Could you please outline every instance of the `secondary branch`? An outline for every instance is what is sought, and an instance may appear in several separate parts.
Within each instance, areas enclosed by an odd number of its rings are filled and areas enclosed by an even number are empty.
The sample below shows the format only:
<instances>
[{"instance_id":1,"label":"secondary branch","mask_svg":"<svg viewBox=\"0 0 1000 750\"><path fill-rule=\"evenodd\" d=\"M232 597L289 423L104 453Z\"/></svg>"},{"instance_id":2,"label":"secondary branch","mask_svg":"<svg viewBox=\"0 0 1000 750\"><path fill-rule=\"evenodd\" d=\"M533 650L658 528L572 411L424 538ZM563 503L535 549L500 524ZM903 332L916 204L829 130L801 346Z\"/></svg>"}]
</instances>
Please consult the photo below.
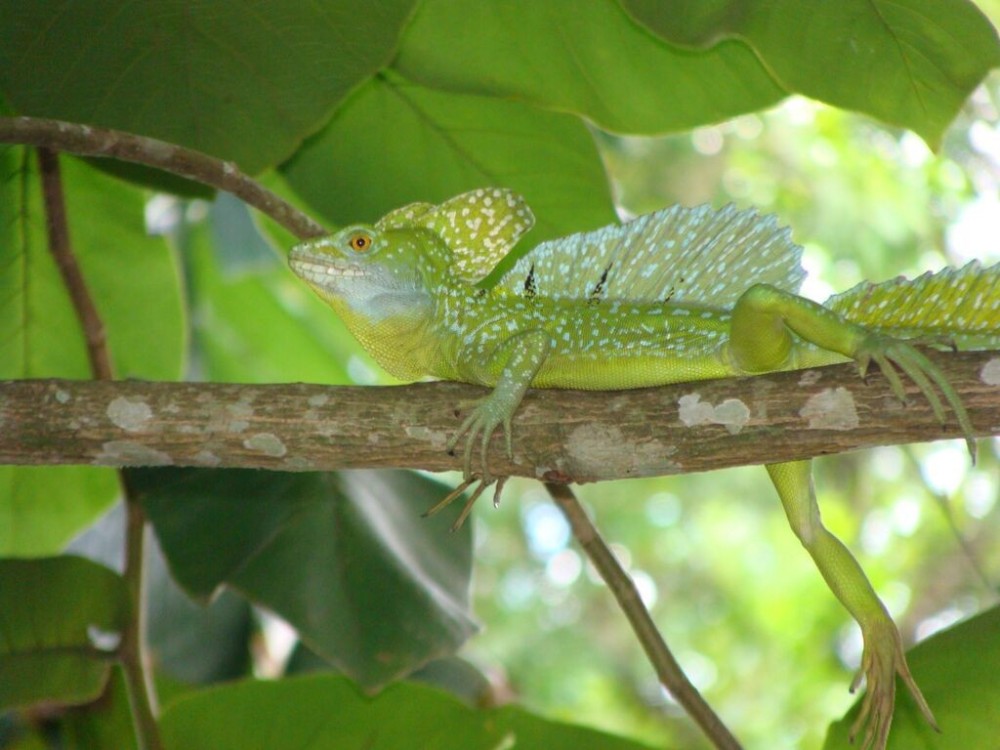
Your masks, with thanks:
<instances>
[{"instance_id":1,"label":"secondary branch","mask_svg":"<svg viewBox=\"0 0 1000 750\"><path fill-rule=\"evenodd\" d=\"M0 143L26 144L91 157L113 158L154 167L232 194L277 221L301 240L329 233L326 229L299 210L240 171L234 163L216 158L201 152L156 139L115 130L48 119L25 117L0 117Z\"/></svg>"},{"instance_id":2,"label":"secondary branch","mask_svg":"<svg viewBox=\"0 0 1000 750\"><path fill-rule=\"evenodd\" d=\"M719 750L741 750L741 745L684 673L646 607L634 582L601 535L572 491L566 485L547 483L546 489L569 523L574 537L612 593L626 617L661 682Z\"/></svg>"},{"instance_id":3,"label":"secondary branch","mask_svg":"<svg viewBox=\"0 0 1000 750\"><path fill-rule=\"evenodd\" d=\"M329 386L296 384L264 385L40 380L0 382L0 464L162 465L307 470L392 467L438 471L460 469L461 457L446 454L444 444L462 420L454 405L483 394L483 389L456 383L428 383L391 387ZM514 462L504 458L500 437L494 438L490 467L495 474L527 476L554 482L577 482L672 474L799 459L875 446L962 437L957 422L937 423L926 400L912 387L905 406L895 399L880 373L861 380L852 363L823 368L620 392L530 391L514 419ZM1000 352L931 353L965 403L978 437L1000 434Z\"/></svg>"}]
</instances>

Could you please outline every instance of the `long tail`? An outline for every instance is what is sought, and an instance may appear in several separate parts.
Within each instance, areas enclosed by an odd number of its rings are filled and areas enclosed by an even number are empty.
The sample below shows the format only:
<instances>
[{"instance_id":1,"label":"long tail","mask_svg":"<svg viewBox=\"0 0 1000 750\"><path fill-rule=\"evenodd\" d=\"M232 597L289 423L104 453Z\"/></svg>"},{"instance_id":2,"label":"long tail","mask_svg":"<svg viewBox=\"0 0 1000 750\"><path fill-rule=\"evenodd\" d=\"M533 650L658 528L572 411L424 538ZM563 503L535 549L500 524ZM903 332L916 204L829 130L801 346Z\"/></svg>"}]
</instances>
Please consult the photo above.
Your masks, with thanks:
<instances>
[{"instance_id":1,"label":"long tail","mask_svg":"<svg viewBox=\"0 0 1000 750\"><path fill-rule=\"evenodd\" d=\"M978 261L973 261L961 268L947 268L935 273L928 272L912 280L901 278L877 284L864 282L847 291L829 298L824 305L838 312L850 321L906 338L917 337L942 337L954 342L961 349L997 348L1000 344L1000 263L983 269Z\"/></svg>"}]
</instances>

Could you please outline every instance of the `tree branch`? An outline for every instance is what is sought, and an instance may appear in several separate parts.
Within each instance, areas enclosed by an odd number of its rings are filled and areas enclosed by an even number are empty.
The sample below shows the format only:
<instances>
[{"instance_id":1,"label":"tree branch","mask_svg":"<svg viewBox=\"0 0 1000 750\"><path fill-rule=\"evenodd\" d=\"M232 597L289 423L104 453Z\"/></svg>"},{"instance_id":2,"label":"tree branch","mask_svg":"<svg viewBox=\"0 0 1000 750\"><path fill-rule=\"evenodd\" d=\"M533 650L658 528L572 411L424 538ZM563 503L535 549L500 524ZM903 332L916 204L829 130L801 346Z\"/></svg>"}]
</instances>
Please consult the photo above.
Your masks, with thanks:
<instances>
[{"instance_id":1,"label":"tree branch","mask_svg":"<svg viewBox=\"0 0 1000 750\"><path fill-rule=\"evenodd\" d=\"M31 464L165 465L306 470L394 467L440 471L460 468L462 458L445 454L444 444L461 422L454 405L483 394L483 389L456 383L427 383L393 387L325 386L300 384L260 385L37 380L0 382L0 463ZM552 482L584 482L619 478L674 474L806 458L874 446L962 437L957 422L937 423L926 400L912 387L905 407L896 400L880 373L862 381L851 363L815 369L617 392L529 391L515 418L514 462L506 459L497 435L490 454L494 474L529 476ZM1000 352L929 353L964 401L978 436L1000 434Z\"/></svg>"},{"instance_id":2,"label":"tree branch","mask_svg":"<svg viewBox=\"0 0 1000 750\"><path fill-rule=\"evenodd\" d=\"M546 489L569 523L575 538L614 596L662 684L719 750L740 750L740 744L686 676L658 629L643 601L635 584L594 525L570 488L565 485L546 483Z\"/></svg>"},{"instance_id":3,"label":"tree branch","mask_svg":"<svg viewBox=\"0 0 1000 750\"><path fill-rule=\"evenodd\" d=\"M115 130L54 120L26 117L0 117L0 143L23 144L63 151L82 156L112 158L154 167L232 194L275 220L300 239L326 235L329 231L305 214L241 172L233 162L224 161L201 152L156 139Z\"/></svg>"}]
</instances>

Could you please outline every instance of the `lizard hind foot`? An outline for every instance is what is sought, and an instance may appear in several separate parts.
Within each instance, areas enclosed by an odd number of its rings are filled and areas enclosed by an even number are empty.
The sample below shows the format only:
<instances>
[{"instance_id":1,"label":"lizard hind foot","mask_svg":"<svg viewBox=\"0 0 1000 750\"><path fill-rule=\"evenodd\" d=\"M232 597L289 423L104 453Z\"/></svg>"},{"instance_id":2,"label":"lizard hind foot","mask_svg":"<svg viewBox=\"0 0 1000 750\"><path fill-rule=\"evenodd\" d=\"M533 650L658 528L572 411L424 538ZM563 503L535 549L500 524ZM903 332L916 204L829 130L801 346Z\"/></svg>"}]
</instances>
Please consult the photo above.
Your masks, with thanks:
<instances>
[{"instance_id":1,"label":"lizard hind foot","mask_svg":"<svg viewBox=\"0 0 1000 750\"><path fill-rule=\"evenodd\" d=\"M924 334L911 338L906 339L908 343L922 348L954 352L958 351L959 347L955 335L951 334Z\"/></svg>"},{"instance_id":2,"label":"lizard hind foot","mask_svg":"<svg viewBox=\"0 0 1000 750\"><path fill-rule=\"evenodd\" d=\"M976 458L976 445L973 428L966 409L954 388L941 371L927 356L912 344L927 344L922 340L906 341L875 333L869 335L856 352L854 358L863 377L870 363L875 363L889 382L893 392L903 403L907 402L904 386L896 368L912 380L929 403L936 418L942 424L946 423L945 409L942 397L954 413L963 433L973 464Z\"/></svg>"},{"instance_id":3,"label":"lizard hind foot","mask_svg":"<svg viewBox=\"0 0 1000 750\"><path fill-rule=\"evenodd\" d=\"M885 750L894 711L896 691L896 675L900 677L910 693L920 712L935 731L940 731L932 712L909 670L898 631L891 621L864 632L865 644L861 667L851 686L851 692L855 692L864 677L866 685L860 711L849 732L849 739L852 743L861 735L860 750Z\"/></svg>"}]
</instances>

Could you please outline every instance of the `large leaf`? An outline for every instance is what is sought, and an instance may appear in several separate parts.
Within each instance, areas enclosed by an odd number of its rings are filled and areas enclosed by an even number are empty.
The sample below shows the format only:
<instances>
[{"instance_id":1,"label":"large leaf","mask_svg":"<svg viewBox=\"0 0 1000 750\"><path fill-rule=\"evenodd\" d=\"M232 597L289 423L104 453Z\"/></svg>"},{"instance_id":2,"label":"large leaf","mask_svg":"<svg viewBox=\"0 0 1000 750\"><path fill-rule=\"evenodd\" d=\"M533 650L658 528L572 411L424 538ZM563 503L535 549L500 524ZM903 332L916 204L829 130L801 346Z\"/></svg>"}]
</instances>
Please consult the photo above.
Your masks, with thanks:
<instances>
[{"instance_id":1,"label":"large leaf","mask_svg":"<svg viewBox=\"0 0 1000 750\"><path fill-rule=\"evenodd\" d=\"M330 676L309 676L273 682L245 682L208 690L179 699L166 710L162 719L163 740L168 750L245 750L252 747L273 750L306 750L312 748L364 748L368 750L397 750L404 747L425 750L497 750L501 748L544 748L548 750L645 750L647 746L596 731L544 720L515 708L478 711L433 688L412 684L396 684L374 698L364 697L347 679Z\"/></svg>"},{"instance_id":2,"label":"large leaf","mask_svg":"<svg viewBox=\"0 0 1000 750\"><path fill-rule=\"evenodd\" d=\"M18 113L101 125L160 138L235 161L252 174L287 157L349 91L388 61L415 0L332 0L322 3L291 3L275 0L247 3L240 0L132 2L125 0L81 0L70 3L22 2L0 3L0 90Z\"/></svg>"},{"instance_id":3,"label":"large leaf","mask_svg":"<svg viewBox=\"0 0 1000 750\"><path fill-rule=\"evenodd\" d=\"M569 5L533 0L426 0L405 32L394 67L411 79L435 88L515 99L545 107L578 113L611 132L654 133L682 130L771 106L785 94L745 44L734 40L704 51L683 50L663 42L633 21L614 0L583 0Z\"/></svg>"},{"instance_id":4,"label":"large leaf","mask_svg":"<svg viewBox=\"0 0 1000 750\"><path fill-rule=\"evenodd\" d=\"M453 655L430 661L419 669L408 675L407 680L435 686L462 700L470 706L490 705L495 701L494 688L488 677L474 665L458 656ZM284 676L293 676L307 673L322 672L329 674L337 672L329 662L319 657L301 642L298 642L285 663Z\"/></svg>"},{"instance_id":5,"label":"large leaf","mask_svg":"<svg viewBox=\"0 0 1000 750\"><path fill-rule=\"evenodd\" d=\"M614 220L606 177L595 146L585 126L575 117L544 111L522 103L495 98L442 93L386 75L378 77L356 93L319 135L309 141L282 170L290 186L335 225L376 219L395 208L417 200L439 202L471 188L499 185L519 190L527 199L538 219L530 241L600 226Z\"/></svg>"},{"instance_id":6,"label":"large leaf","mask_svg":"<svg viewBox=\"0 0 1000 750\"><path fill-rule=\"evenodd\" d=\"M130 611L127 588L122 578L106 568L83 558L65 556L32 560L0 560L0 708L29 705L42 701L80 703L94 698L101 692L107 679L114 650L117 646Z\"/></svg>"},{"instance_id":7,"label":"large leaf","mask_svg":"<svg viewBox=\"0 0 1000 750\"><path fill-rule=\"evenodd\" d=\"M0 746L6 750L95 750L142 750L137 743L129 701L121 666L117 664L111 668L109 682L98 699L82 705L62 707L58 712L46 712L46 719L43 723L34 719L32 712L12 713L0 718Z\"/></svg>"},{"instance_id":8,"label":"large leaf","mask_svg":"<svg viewBox=\"0 0 1000 750\"><path fill-rule=\"evenodd\" d=\"M52 736L58 732L58 746L70 750L141 750L135 735L135 728L127 689L121 667L117 665L112 669L108 685L98 702L71 708L58 717L58 723L51 723L45 726L46 748L51 748L54 743Z\"/></svg>"},{"instance_id":9,"label":"large leaf","mask_svg":"<svg viewBox=\"0 0 1000 750\"><path fill-rule=\"evenodd\" d=\"M345 472L340 475L312 473L293 474L250 471L154 470L135 472L135 480L176 580L192 595L206 600L224 583L291 622L310 648L368 687L373 689L439 656L452 652L476 630L468 610L468 587L471 564L471 537L468 530L455 534L448 533L449 518L422 519L420 513L447 491L442 485L408 472Z\"/></svg>"},{"instance_id":10,"label":"large leaf","mask_svg":"<svg viewBox=\"0 0 1000 750\"><path fill-rule=\"evenodd\" d=\"M179 277L174 257L163 240L145 233L143 193L69 157L61 162L72 246L104 325L108 346L118 376L172 379L180 374L184 347L184 330ZM35 155L26 149L13 147L0 150L0 379L43 377L89 377L90 373L81 327L47 245ZM117 484L112 471L80 467L44 468L0 467L0 555L41 555L59 551L71 535L105 509L116 496Z\"/></svg>"},{"instance_id":11,"label":"large leaf","mask_svg":"<svg viewBox=\"0 0 1000 750\"><path fill-rule=\"evenodd\" d=\"M143 193L70 157L62 160L62 173L72 247L106 330L109 348L117 376L157 379L175 378L180 374L184 345L184 325L178 267L164 239L147 234L144 220L145 200ZM24 148L0 148L0 311L0 378L50 377L90 377L81 326L48 248L37 168L33 154Z\"/></svg>"},{"instance_id":12,"label":"large leaf","mask_svg":"<svg viewBox=\"0 0 1000 750\"><path fill-rule=\"evenodd\" d=\"M654 0L621 0L623 6L636 18L670 42L703 47L718 44L720 39L737 38L749 44L786 91L801 93L837 106L868 113L889 123L911 128L934 147L968 96L990 69L1000 64L1000 40L987 18L969 0L841 0L815 3L798 0L678 0L669 4Z\"/></svg>"},{"instance_id":13,"label":"large leaf","mask_svg":"<svg viewBox=\"0 0 1000 750\"><path fill-rule=\"evenodd\" d=\"M889 749L920 748L924 750L995 750L1000 734L1000 680L997 675L1000 664L1000 607L995 607L924 640L908 653L908 661L914 676L937 719L941 732L935 732L926 722L901 683L897 685L897 705L889 741ZM857 703L846 716L831 726L824 746L825 750L846 750L853 747L846 738L860 708Z\"/></svg>"},{"instance_id":14,"label":"large leaf","mask_svg":"<svg viewBox=\"0 0 1000 750\"><path fill-rule=\"evenodd\" d=\"M74 534L97 518L114 500L120 490L114 470L77 466L0 466L0 556L37 556L59 552Z\"/></svg>"}]
</instances>

